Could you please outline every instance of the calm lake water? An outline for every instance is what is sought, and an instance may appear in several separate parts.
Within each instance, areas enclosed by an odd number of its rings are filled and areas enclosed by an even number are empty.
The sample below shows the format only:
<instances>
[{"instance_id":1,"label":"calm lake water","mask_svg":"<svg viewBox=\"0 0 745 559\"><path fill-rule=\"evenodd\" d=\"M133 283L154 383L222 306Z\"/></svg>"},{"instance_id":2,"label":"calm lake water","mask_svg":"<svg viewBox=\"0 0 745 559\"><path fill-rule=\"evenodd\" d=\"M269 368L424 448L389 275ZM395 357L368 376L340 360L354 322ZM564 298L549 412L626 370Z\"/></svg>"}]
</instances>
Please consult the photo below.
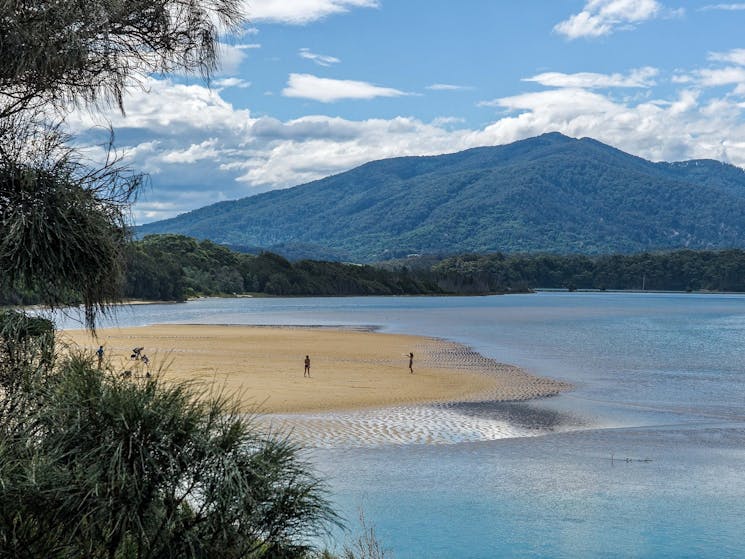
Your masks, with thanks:
<instances>
[{"instance_id":1,"label":"calm lake water","mask_svg":"<svg viewBox=\"0 0 745 559\"><path fill-rule=\"evenodd\" d=\"M567 395L523 404L478 404L386 410L333 417L339 424L359 426L357 438L310 437L310 457L329 482L333 499L353 529L360 508L396 559L443 558L745 557L745 295L574 293L540 293L497 297L418 298L410 297L255 299L210 299L175 305L136 306L118 312L117 321L121 326L160 323L264 324L377 326L384 331L436 336L464 343L499 361L519 365L537 374L568 380L577 388ZM387 421L403 425L408 421L430 434L445 433L436 444L420 444L417 437L391 438L369 435ZM318 417L300 416L298 423L318 421ZM61 326L73 327L71 320L62 320Z\"/></svg>"}]
</instances>

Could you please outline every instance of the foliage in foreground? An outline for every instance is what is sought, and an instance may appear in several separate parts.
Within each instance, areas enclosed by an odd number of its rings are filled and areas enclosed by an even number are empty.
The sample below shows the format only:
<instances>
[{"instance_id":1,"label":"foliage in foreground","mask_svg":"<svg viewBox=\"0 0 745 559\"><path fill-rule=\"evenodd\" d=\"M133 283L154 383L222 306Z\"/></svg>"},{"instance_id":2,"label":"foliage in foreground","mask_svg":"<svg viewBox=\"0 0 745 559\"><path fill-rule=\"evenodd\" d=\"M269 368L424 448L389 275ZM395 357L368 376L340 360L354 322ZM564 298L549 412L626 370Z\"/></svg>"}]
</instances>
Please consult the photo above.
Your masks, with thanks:
<instances>
[{"instance_id":1,"label":"foliage in foreground","mask_svg":"<svg viewBox=\"0 0 745 559\"><path fill-rule=\"evenodd\" d=\"M217 69L219 33L236 31L243 21L239 0L129 0L125 2L106 0L0 0L0 118L45 104L61 106L77 103L115 103L123 110L123 96L128 86L142 84L150 73L188 72L208 77Z\"/></svg>"},{"instance_id":2,"label":"foliage in foreground","mask_svg":"<svg viewBox=\"0 0 745 559\"><path fill-rule=\"evenodd\" d=\"M75 150L65 145L68 138L56 128L37 121L37 117L16 116L0 119L0 261L0 285L16 292L34 292L39 300L54 308L79 301L84 306L87 326L93 328L96 313L105 311L109 304L121 300L124 253L128 240L126 221L129 201L141 184L142 177L119 166L116 161L110 161L97 170L90 169Z\"/></svg>"},{"instance_id":3,"label":"foliage in foreground","mask_svg":"<svg viewBox=\"0 0 745 559\"><path fill-rule=\"evenodd\" d=\"M111 370L98 370L87 357L72 353L57 366L54 357L54 325L15 311L0 317L0 556L19 558L163 558L174 557L278 558L305 557L312 548L312 538L336 521L321 484L286 439L262 433L225 398L205 394L188 384L163 383L159 378L131 379ZM142 179L116 165L109 145L105 162L91 166L58 129L64 115L75 103L94 110L112 102L122 110L126 86L146 83L150 72L194 71L207 78L216 70L220 31L236 31L242 22L240 0L30 0L0 0L0 284L12 303L35 301L54 308L76 302L84 304L87 328L94 329L97 315L119 300L130 204Z\"/></svg>"},{"instance_id":4,"label":"foliage in foreground","mask_svg":"<svg viewBox=\"0 0 745 559\"><path fill-rule=\"evenodd\" d=\"M94 367L90 358L73 354L56 367L36 370L33 386L14 395L22 413L1 418L0 431L0 556L22 557L161 558L173 557L270 558L306 557L313 548L313 538L324 533L337 519L326 501L324 487L298 456L298 449L285 439L261 433L228 399L198 391L192 384L164 383L159 377L134 379Z\"/></svg>"},{"instance_id":5,"label":"foliage in foreground","mask_svg":"<svg viewBox=\"0 0 745 559\"><path fill-rule=\"evenodd\" d=\"M351 541L345 545L342 554L341 559L382 559L391 558L391 553L385 549L380 541L377 537L374 525L368 522L363 511L360 511L359 517L360 525L360 533L355 536Z\"/></svg>"}]
</instances>

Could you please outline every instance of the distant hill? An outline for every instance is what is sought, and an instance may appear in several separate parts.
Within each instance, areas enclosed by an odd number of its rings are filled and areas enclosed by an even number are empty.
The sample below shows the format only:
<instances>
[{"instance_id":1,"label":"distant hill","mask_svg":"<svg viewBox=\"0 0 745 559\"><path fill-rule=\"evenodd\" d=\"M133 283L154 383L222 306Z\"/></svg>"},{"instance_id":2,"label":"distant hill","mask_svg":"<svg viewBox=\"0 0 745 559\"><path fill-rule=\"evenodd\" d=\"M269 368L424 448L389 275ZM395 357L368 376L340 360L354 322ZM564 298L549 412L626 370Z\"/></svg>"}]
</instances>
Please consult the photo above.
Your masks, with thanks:
<instances>
[{"instance_id":1,"label":"distant hill","mask_svg":"<svg viewBox=\"0 0 745 559\"><path fill-rule=\"evenodd\" d=\"M673 163L652 163L589 138L573 139L556 132L502 146L476 148L449 155L395 158L368 163L347 172L285 190L277 190L239 200L214 204L170 219L140 226L138 234L177 233L236 246L303 248L303 258L316 250L350 260L367 262L421 253L491 252L620 253L679 248L705 249L745 248L745 170L708 159Z\"/></svg>"}]
</instances>

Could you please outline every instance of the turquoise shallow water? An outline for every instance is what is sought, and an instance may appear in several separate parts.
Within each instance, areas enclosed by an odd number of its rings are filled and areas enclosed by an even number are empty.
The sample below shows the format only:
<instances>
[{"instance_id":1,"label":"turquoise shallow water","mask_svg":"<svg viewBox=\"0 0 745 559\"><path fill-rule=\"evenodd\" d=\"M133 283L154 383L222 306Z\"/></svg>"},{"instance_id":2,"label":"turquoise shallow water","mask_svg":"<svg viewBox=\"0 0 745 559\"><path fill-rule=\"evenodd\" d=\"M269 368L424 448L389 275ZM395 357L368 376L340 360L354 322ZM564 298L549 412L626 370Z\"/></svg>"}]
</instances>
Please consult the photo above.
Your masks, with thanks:
<instances>
[{"instance_id":1,"label":"turquoise shallow water","mask_svg":"<svg viewBox=\"0 0 745 559\"><path fill-rule=\"evenodd\" d=\"M204 300L181 305L140 305L118 313L121 325L164 323L366 325L390 331L437 336L468 344L489 357L573 382L577 388L570 394L526 404L495 404L388 410L363 417L339 416L339 425L351 426L356 438L310 438L310 458L329 481L334 500L352 526L360 506L396 558L585 557L744 557L745 549L745 297L737 295L570 293L542 293L534 295L469 298L344 298ZM378 434L385 423L414 424L420 435L400 439ZM422 444L421 432L442 435L436 444Z\"/></svg>"}]
</instances>

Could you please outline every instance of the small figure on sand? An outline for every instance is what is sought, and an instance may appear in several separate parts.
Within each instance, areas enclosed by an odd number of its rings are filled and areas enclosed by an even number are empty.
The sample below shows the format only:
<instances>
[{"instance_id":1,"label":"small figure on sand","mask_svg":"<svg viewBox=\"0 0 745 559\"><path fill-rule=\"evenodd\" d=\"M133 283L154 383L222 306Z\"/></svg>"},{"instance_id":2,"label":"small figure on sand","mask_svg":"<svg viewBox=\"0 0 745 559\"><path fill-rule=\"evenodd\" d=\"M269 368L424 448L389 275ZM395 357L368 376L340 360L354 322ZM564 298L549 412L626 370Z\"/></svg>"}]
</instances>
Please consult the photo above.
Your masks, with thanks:
<instances>
[{"instance_id":1,"label":"small figure on sand","mask_svg":"<svg viewBox=\"0 0 745 559\"><path fill-rule=\"evenodd\" d=\"M131 360L139 360L141 357L141 353L144 348L145 347L137 347L133 348L132 353L130 357Z\"/></svg>"},{"instance_id":2,"label":"small figure on sand","mask_svg":"<svg viewBox=\"0 0 745 559\"><path fill-rule=\"evenodd\" d=\"M152 375L150 370L149 363L150 362L149 358L146 354L142 354L140 357L140 361L145 365L145 377L149 379Z\"/></svg>"},{"instance_id":3,"label":"small figure on sand","mask_svg":"<svg viewBox=\"0 0 745 559\"><path fill-rule=\"evenodd\" d=\"M308 355L305 356L304 365L304 377L310 377L310 359Z\"/></svg>"},{"instance_id":4,"label":"small figure on sand","mask_svg":"<svg viewBox=\"0 0 745 559\"><path fill-rule=\"evenodd\" d=\"M104 349L102 345L101 344L97 350L96 349L97 361L97 365L98 369L101 369L104 355Z\"/></svg>"},{"instance_id":5,"label":"small figure on sand","mask_svg":"<svg viewBox=\"0 0 745 559\"><path fill-rule=\"evenodd\" d=\"M414 356L413 352L411 352L408 354L409 360L409 365L410 373L413 374L413 362Z\"/></svg>"}]
</instances>

